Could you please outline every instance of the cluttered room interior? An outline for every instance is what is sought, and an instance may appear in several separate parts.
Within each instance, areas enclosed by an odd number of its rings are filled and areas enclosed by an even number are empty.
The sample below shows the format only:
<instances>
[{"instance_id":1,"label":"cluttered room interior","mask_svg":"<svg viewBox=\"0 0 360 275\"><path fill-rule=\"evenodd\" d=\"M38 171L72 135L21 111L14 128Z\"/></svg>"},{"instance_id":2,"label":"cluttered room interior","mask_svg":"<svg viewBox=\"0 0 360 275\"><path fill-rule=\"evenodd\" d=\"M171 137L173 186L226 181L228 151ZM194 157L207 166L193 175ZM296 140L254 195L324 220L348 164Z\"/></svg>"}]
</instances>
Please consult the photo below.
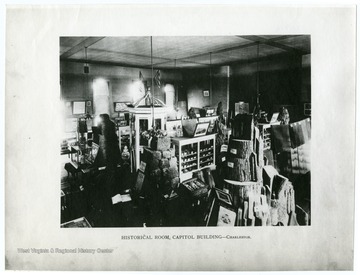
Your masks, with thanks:
<instances>
[{"instance_id":1,"label":"cluttered room interior","mask_svg":"<svg viewBox=\"0 0 360 275\"><path fill-rule=\"evenodd\" d=\"M225 36L176 36L60 37L60 78L62 134L59 138L61 149L60 227L64 228L83 227L148 227L217 226L311 226L311 177L310 170L311 116L311 44L309 35L231 35Z\"/></svg>"}]
</instances>

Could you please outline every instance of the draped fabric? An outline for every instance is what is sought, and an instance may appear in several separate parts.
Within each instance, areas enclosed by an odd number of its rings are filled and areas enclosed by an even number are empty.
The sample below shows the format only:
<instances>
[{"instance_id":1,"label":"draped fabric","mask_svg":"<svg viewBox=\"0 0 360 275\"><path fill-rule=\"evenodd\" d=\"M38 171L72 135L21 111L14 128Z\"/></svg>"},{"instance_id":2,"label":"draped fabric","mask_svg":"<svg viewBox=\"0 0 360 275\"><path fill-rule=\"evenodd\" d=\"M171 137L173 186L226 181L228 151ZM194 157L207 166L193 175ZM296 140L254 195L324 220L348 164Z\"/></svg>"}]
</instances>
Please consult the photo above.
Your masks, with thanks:
<instances>
[{"instance_id":1,"label":"draped fabric","mask_svg":"<svg viewBox=\"0 0 360 275\"><path fill-rule=\"evenodd\" d=\"M294 174L304 174L310 171L310 154L311 132L311 128L310 119L306 119L301 121L287 125L273 125L271 128L272 148L276 156L277 166L283 175Z\"/></svg>"},{"instance_id":2,"label":"draped fabric","mask_svg":"<svg viewBox=\"0 0 360 275\"><path fill-rule=\"evenodd\" d=\"M291 148L296 148L304 144L305 144L311 140L311 130L310 119L305 119L298 122L292 123L289 125L272 125L271 128L273 149L275 153L289 152Z\"/></svg>"},{"instance_id":3,"label":"draped fabric","mask_svg":"<svg viewBox=\"0 0 360 275\"><path fill-rule=\"evenodd\" d=\"M291 146L292 148L296 148L308 142L311 138L311 134L310 119L306 119L301 121L293 123L290 124L290 130Z\"/></svg>"}]
</instances>

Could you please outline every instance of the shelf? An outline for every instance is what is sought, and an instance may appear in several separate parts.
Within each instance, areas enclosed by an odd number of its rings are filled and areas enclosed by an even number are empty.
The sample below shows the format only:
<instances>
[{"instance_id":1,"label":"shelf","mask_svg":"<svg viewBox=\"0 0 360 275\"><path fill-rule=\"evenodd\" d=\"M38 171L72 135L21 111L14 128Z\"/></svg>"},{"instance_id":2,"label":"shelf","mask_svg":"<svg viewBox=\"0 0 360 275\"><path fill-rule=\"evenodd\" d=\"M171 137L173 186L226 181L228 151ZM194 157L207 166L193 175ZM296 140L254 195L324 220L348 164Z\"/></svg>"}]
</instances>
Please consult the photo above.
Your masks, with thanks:
<instances>
[{"instance_id":1,"label":"shelf","mask_svg":"<svg viewBox=\"0 0 360 275\"><path fill-rule=\"evenodd\" d=\"M210 154L206 155L200 156L200 160L207 157L213 157L213 154Z\"/></svg>"},{"instance_id":2,"label":"shelf","mask_svg":"<svg viewBox=\"0 0 360 275\"><path fill-rule=\"evenodd\" d=\"M200 150L200 154L203 153L208 152L213 150L213 146L212 148L208 148L204 150Z\"/></svg>"},{"instance_id":3,"label":"shelf","mask_svg":"<svg viewBox=\"0 0 360 275\"><path fill-rule=\"evenodd\" d=\"M210 162L214 161L213 160L213 158L210 159L202 162L200 162L200 165Z\"/></svg>"},{"instance_id":4,"label":"shelf","mask_svg":"<svg viewBox=\"0 0 360 275\"><path fill-rule=\"evenodd\" d=\"M183 158L194 156L198 155L197 154L196 152L194 153L180 156Z\"/></svg>"},{"instance_id":5,"label":"shelf","mask_svg":"<svg viewBox=\"0 0 360 275\"><path fill-rule=\"evenodd\" d=\"M181 168L183 169L186 169L191 168L198 165L196 164L198 163L195 163L186 167Z\"/></svg>"},{"instance_id":6,"label":"shelf","mask_svg":"<svg viewBox=\"0 0 360 275\"><path fill-rule=\"evenodd\" d=\"M183 166L190 164L192 162L182 163L183 168L187 168ZM197 164L197 163L195 163L188 166L188 167L191 167ZM193 162L193 161L192 161Z\"/></svg>"},{"instance_id":7,"label":"shelf","mask_svg":"<svg viewBox=\"0 0 360 275\"><path fill-rule=\"evenodd\" d=\"M182 173L187 173L198 169L194 168L196 167L189 167L184 169L183 168ZM187 169L187 171L184 170Z\"/></svg>"}]
</instances>

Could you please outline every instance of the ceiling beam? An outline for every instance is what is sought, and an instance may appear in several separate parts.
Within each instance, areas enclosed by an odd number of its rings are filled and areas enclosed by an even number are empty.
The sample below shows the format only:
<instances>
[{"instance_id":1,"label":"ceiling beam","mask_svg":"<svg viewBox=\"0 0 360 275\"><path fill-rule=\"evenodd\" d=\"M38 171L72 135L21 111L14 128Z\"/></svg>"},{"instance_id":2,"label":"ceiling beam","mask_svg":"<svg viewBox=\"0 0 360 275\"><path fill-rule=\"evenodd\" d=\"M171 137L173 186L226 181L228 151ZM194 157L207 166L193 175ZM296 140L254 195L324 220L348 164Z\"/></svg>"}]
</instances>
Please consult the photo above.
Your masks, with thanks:
<instances>
[{"instance_id":1,"label":"ceiling beam","mask_svg":"<svg viewBox=\"0 0 360 275\"><path fill-rule=\"evenodd\" d=\"M277 60L279 58L289 58L291 57L297 59L295 58L300 58L300 56L292 54L290 54L287 52L282 52L284 53L280 53L269 56L263 56L258 58L248 59L236 60L224 62L216 64L216 66L222 66L242 64L252 64L258 62L273 60ZM296 64L294 63L292 62L288 64ZM295 66L296 67L298 65L295 65Z\"/></svg>"},{"instance_id":2,"label":"ceiling beam","mask_svg":"<svg viewBox=\"0 0 360 275\"><path fill-rule=\"evenodd\" d=\"M78 52L82 50L86 47L88 47L103 39L104 37L88 37L78 44L73 47L69 50L63 53L60 57L60 59L64 59L68 58Z\"/></svg>"},{"instance_id":3,"label":"ceiling beam","mask_svg":"<svg viewBox=\"0 0 360 275\"><path fill-rule=\"evenodd\" d=\"M304 51L288 46L281 44L275 41L276 39L274 40L270 39L266 39L259 36L249 35L251 36L242 35L238 36L238 37L263 44L278 48L294 54L301 55L307 54ZM280 38L283 39L285 38Z\"/></svg>"},{"instance_id":4,"label":"ceiling beam","mask_svg":"<svg viewBox=\"0 0 360 275\"><path fill-rule=\"evenodd\" d=\"M292 38L300 36L301 35L282 35L275 37L267 39L270 41L275 41L273 42L280 40L289 39L287 38Z\"/></svg>"},{"instance_id":5,"label":"ceiling beam","mask_svg":"<svg viewBox=\"0 0 360 275\"><path fill-rule=\"evenodd\" d=\"M193 61L183 60L181 58L180 63L183 62L181 63L195 64L205 66L210 66L210 64L208 63L197 62ZM153 64L153 66L158 66L163 65L169 63L169 61L165 62L161 62ZM180 59L176 59L177 63L179 60ZM174 60L171 61L174 62Z\"/></svg>"},{"instance_id":6,"label":"ceiling beam","mask_svg":"<svg viewBox=\"0 0 360 275\"><path fill-rule=\"evenodd\" d=\"M85 63L98 65L113 66L117 66L133 68L147 69L151 68L151 65L138 65L134 64L134 65L127 63L118 62L108 61L99 61L80 59L70 59L63 60L67 62L81 63Z\"/></svg>"},{"instance_id":7,"label":"ceiling beam","mask_svg":"<svg viewBox=\"0 0 360 275\"><path fill-rule=\"evenodd\" d=\"M146 64L138 65L134 64L134 65L128 63L109 61L97 61L93 60L77 59L67 59L63 61L65 61L79 63L85 63L99 65L108 65L125 67L138 68L147 69L151 69L151 64ZM209 64L199 63L197 62L183 61L181 62L192 64L200 65L208 68ZM165 62L159 63L156 67L154 63L154 69L155 67L157 69L162 67L158 65L162 65L170 62L167 62L169 61ZM181 67L174 67L174 69L179 68Z\"/></svg>"},{"instance_id":8,"label":"ceiling beam","mask_svg":"<svg viewBox=\"0 0 360 275\"><path fill-rule=\"evenodd\" d=\"M112 51L109 53L115 54L128 56L132 56L142 58L148 58L150 62L151 56L149 55L137 54L133 53L121 52L116 52ZM108 53L110 52L109 51L97 49L88 49L88 55L89 53L89 52L102 53ZM154 56L153 57L153 58L158 59L162 59L167 61L173 61L173 59L160 57ZM66 58L62 58L62 56L59 58L64 59L68 59Z\"/></svg>"}]
</instances>

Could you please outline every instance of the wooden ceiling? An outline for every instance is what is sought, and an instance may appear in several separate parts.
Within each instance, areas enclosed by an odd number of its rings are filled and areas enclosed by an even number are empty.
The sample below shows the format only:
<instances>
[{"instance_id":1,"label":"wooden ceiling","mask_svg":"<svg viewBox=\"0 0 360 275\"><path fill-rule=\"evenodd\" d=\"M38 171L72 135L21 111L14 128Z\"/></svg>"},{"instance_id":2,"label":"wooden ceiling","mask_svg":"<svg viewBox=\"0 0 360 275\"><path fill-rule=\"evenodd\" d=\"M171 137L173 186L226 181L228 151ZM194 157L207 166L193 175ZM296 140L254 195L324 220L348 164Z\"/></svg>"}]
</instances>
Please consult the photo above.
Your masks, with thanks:
<instances>
[{"instance_id":1,"label":"wooden ceiling","mask_svg":"<svg viewBox=\"0 0 360 275\"><path fill-rule=\"evenodd\" d=\"M207 67L211 65L225 65L240 62L250 62L258 59L272 56L289 54L304 55L310 53L310 35L286 35L244 36L238 36L156 36L152 37L153 58L151 63L151 40L150 36L134 37L60 37L60 59L71 61L126 66L131 67L150 68L152 63L154 68L165 69ZM259 46L259 57L257 52Z\"/></svg>"}]
</instances>

